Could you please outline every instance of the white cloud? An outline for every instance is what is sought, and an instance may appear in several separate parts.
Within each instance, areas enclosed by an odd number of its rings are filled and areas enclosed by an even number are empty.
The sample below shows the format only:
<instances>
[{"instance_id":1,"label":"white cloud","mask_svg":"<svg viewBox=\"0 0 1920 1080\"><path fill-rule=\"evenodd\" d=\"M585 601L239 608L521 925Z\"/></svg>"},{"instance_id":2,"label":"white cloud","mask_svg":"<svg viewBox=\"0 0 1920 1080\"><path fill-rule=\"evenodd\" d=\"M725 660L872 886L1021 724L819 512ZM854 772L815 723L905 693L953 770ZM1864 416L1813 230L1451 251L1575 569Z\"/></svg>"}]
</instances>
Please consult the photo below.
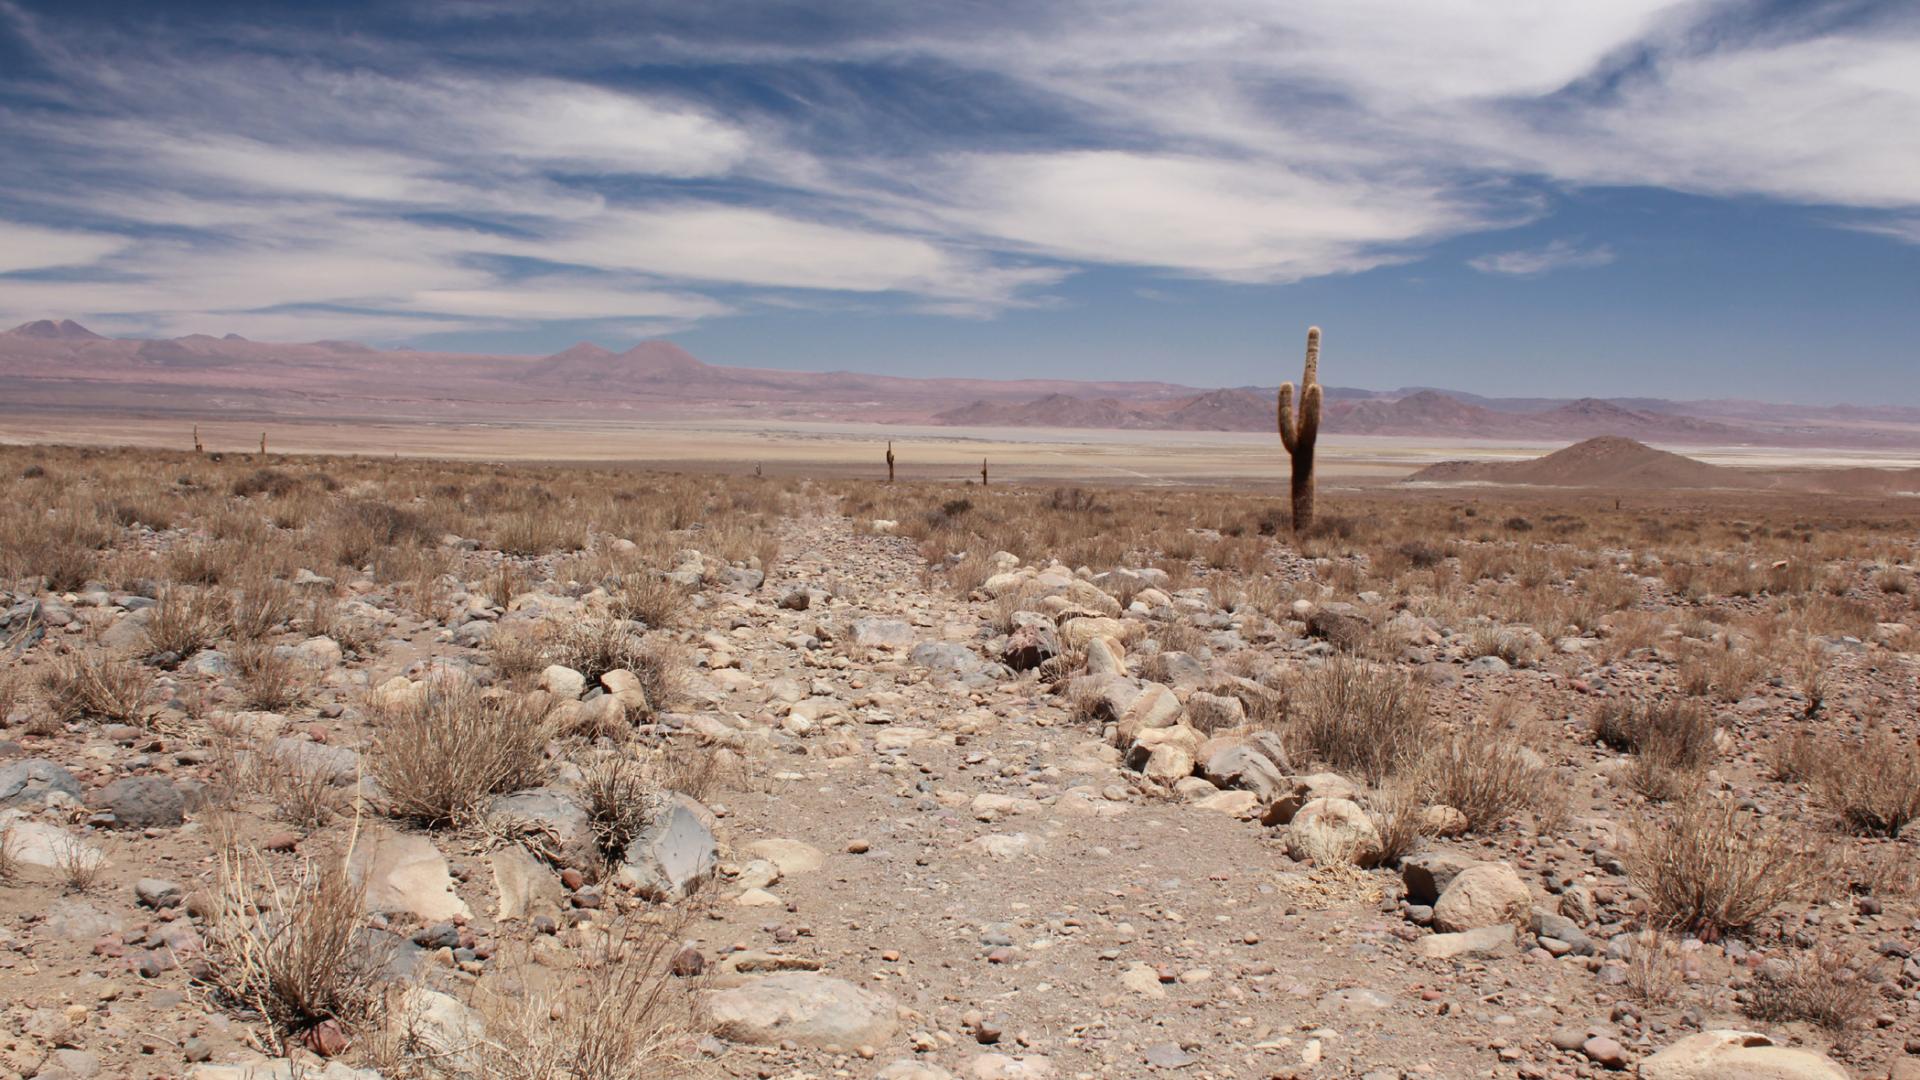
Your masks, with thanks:
<instances>
[{"instance_id":1,"label":"white cloud","mask_svg":"<svg viewBox=\"0 0 1920 1080\"><path fill-rule=\"evenodd\" d=\"M261 327L364 325L387 340L421 326L527 325L557 319L679 326L797 297L973 317L1047 300L1040 292L1084 265L1128 266L1231 282L1286 282L1405 262L1439 239L1529 220L1545 212L1532 183L1649 185L1849 208L1846 227L1920 240L1920 20L1889 18L1834 32L1775 21L1765 36L1738 32L1738 7L1706 0L1517 5L1508 0L1070 1L949 10L887 4L822 14L845 30L793 33L725 6L654 18L621 5L583 23L574 10L539 14L535 28L572 27L535 45L513 33L514 6L419 46L402 36L315 43L256 27L226 36L223 51L20 14L0 3L29 46L60 75L29 97L61 108L0 107L0 132L17 150L0 163L0 186L34 218L69 214L75 228L0 225L0 271L86 265L100 274L83 282L0 280L0 306L182 326L251 313ZM615 84L634 65L736 64L744 77L709 99ZM1470 260L1481 272L1526 275L1611 261L1610 248L1559 242ZM944 80L938 106L841 73L862 66L909 81L933 70ZM373 314L282 310L320 305Z\"/></svg>"},{"instance_id":2,"label":"white cloud","mask_svg":"<svg viewBox=\"0 0 1920 1080\"><path fill-rule=\"evenodd\" d=\"M1566 240L1555 240L1540 248L1487 254L1468 260L1468 265L1481 272L1514 276L1534 276L1562 269L1589 268L1607 265L1615 261L1615 253L1605 244L1585 249L1580 248Z\"/></svg>"},{"instance_id":3,"label":"white cloud","mask_svg":"<svg viewBox=\"0 0 1920 1080\"><path fill-rule=\"evenodd\" d=\"M125 248L129 242L122 236L41 227L0 220L0 273L78 266L92 264Z\"/></svg>"},{"instance_id":4,"label":"white cloud","mask_svg":"<svg viewBox=\"0 0 1920 1080\"><path fill-rule=\"evenodd\" d=\"M1485 211L1465 199L1412 179L1400 182L1306 175L1278 161L1217 161L1204 158L1102 151L976 156L957 163L936 214L980 238L1063 259L1161 267L1233 281L1285 281L1368 268L1404 258L1400 246L1457 231L1484 220Z\"/></svg>"}]
</instances>

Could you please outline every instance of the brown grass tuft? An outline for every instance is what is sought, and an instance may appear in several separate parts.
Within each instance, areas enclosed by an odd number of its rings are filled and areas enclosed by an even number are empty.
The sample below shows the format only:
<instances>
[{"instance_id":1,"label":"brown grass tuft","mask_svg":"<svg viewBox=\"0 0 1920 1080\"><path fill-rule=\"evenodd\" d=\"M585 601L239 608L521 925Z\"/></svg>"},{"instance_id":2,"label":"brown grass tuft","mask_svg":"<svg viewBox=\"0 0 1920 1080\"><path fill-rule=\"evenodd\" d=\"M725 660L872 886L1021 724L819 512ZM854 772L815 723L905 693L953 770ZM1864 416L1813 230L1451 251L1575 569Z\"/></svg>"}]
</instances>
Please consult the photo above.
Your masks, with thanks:
<instances>
[{"instance_id":1,"label":"brown grass tuft","mask_svg":"<svg viewBox=\"0 0 1920 1080\"><path fill-rule=\"evenodd\" d=\"M1357 771L1373 785L1415 760L1430 741L1431 727L1424 694L1405 672L1348 657L1336 657L1308 670L1292 691L1289 700L1291 737L1334 769Z\"/></svg>"},{"instance_id":2,"label":"brown grass tuft","mask_svg":"<svg viewBox=\"0 0 1920 1080\"><path fill-rule=\"evenodd\" d=\"M1654 919L1665 928L1695 933L1707 941L1742 930L1790 900L1809 897L1823 877L1805 836L1791 827L1741 812L1731 801L1697 796L1664 817L1639 820L1626 860L1631 880L1647 894Z\"/></svg>"},{"instance_id":3,"label":"brown grass tuft","mask_svg":"<svg viewBox=\"0 0 1920 1080\"><path fill-rule=\"evenodd\" d=\"M554 731L547 710L523 695L507 692L486 693L465 682L430 681L417 699L397 704L375 702L370 707L376 732L368 754L370 771L379 784L391 814L433 826L465 823L489 795L536 786L547 771L543 752Z\"/></svg>"},{"instance_id":4,"label":"brown grass tuft","mask_svg":"<svg viewBox=\"0 0 1920 1080\"><path fill-rule=\"evenodd\" d=\"M381 1013L384 975L380 957L362 929L363 891L352 881L341 857L305 861L297 878L283 886L259 851L228 846L221 851L215 914L204 933L208 960L201 976L220 999L268 1020L282 1038L331 1019L351 1031L368 1027Z\"/></svg>"}]
</instances>

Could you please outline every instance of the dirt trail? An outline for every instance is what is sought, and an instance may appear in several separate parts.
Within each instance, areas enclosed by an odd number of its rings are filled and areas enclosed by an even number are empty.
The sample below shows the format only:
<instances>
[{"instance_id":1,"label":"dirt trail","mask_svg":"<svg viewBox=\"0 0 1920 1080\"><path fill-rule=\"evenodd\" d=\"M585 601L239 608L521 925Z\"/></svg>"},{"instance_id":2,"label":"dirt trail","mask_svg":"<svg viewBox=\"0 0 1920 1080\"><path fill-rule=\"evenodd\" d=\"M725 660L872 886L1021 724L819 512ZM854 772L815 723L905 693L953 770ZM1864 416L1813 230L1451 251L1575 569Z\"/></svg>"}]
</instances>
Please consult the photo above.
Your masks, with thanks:
<instances>
[{"instance_id":1,"label":"dirt trail","mask_svg":"<svg viewBox=\"0 0 1920 1080\"><path fill-rule=\"evenodd\" d=\"M1421 1000L1435 973L1415 970L1394 930L1407 924L1381 910L1378 885L1359 877L1314 877L1291 866L1265 828L1161 795L1118 766L1115 752L1031 679L972 693L894 658L840 668L808 667L784 640L822 622L842 630L856 618L905 619L919 640L967 641L979 632L983 607L922 586L922 564L906 540L853 534L844 520L817 518L791 524L782 565L763 591L770 598L829 583L849 589L824 610L778 611L738 655L755 683L779 691L783 679L848 712L846 724L813 736L807 755L767 765L766 792L727 796L724 836L738 853L759 839L798 839L826 853L824 865L769 887L786 906L746 907L722 898L700 941L707 950L737 946L817 960L825 972L886 992L921 1015L883 1060L922 1042L925 1059L962 1075L1028 1075L989 1054L1045 1056L1056 1075L1137 1075L1151 1067L1184 1066L1190 1076L1271 1076L1316 1063L1315 1075L1439 1075L1428 1062L1493 1059L1488 1042L1519 1013L1550 1020L1555 1000L1511 991L1498 976L1481 983L1471 971L1437 1003ZM787 1075L806 1055L731 1047L721 1060L733 1075ZM965 1039L976 1013L1004 1032L996 1046Z\"/></svg>"}]
</instances>

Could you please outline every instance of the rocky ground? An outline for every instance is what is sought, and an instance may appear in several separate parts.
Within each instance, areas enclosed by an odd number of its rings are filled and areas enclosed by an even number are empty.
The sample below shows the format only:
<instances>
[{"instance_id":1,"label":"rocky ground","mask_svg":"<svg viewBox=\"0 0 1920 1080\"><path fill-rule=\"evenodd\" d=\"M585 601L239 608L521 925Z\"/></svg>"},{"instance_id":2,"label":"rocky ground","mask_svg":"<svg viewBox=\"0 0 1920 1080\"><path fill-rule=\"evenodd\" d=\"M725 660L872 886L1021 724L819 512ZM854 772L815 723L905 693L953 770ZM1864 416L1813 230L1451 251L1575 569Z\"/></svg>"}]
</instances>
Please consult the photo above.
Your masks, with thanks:
<instances>
[{"instance_id":1,"label":"rocky ground","mask_svg":"<svg viewBox=\"0 0 1920 1080\"><path fill-rule=\"evenodd\" d=\"M616 671L599 680L547 665L533 693L571 719L615 714L636 745L702 759L696 796L661 792L613 872L597 873L579 793L590 746L561 750L541 786L492 799L477 820L431 831L382 816L366 762L383 702L421 695L439 681L504 682L489 637L589 617L605 592L550 579L551 561L526 561L511 595L494 598L477 570L439 616L421 619L375 582L308 572L300 588L328 592L381 632L356 648L287 624L272 640L315 675L311 693L279 711L196 697L230 678L230 658L209 647L154 678L164 705L140 723L46 722L43 702L17 702L0 763L10 881L0 892L3 1072L21 1077L512 1075L461 1056L494 1017L480 1000L512 955L553 970L616 916L672 931L665 992L694 1006L673 1046L692 1071L739 1077L1571 1077L1920 1076L1920 920L1897 870L1913 858L1905 840L1847 840L1849 855L1736 934L1645 935L1656 914L1624 858L1636 816L1653 805L1626 790L1627 757L1592 737L1593 706L1673 675L1657 652L1598 660L1599 639L1575 636L1511 663L1446 620L1324 597L1265 612L1145 566L1094 572L1000 555L978 590L956 591L929 570L915 543L827 501L782 522L772 570L700 556L695 532L673 571L697 593L675 633L694 665L681 701L657 711ZM1390 851L1391 803L1360 776L1330 770L1270 722L1304 674L1332 662L1345 618L1398 635L1388 664L1417 677L1446 731L1492 716L1525 733L1527 780L1555 794L1469 831L1448 807L1421 805L1416 851ZM313 861L345 857L369 913L357 942L377 947L410 1043L329 1022L290 1033L215 991L206 942L220 913L221 853L238 849L287 882ZM1765 679L1722 708L1704 788L1759 820L1818 814L1808 786L1769 778L1767 749L1780 724L1810 712L1792 679ZM5 616L16 671L39 672L64 647L138 651L153 596L86 588L18 593ZM1822 728L1845 734L1884 716L1913 738L1916 667L1900 628L1875 640L1833 638ZM1753 1016L1768 972L1827 945L1846 948L1866 1002L1839 1028ZM268 758L331 793L325 822L289 820L300 792L234 782ZM1276 548L1276 575L1308 581L1325 567Z\"/></svg>"}]
</instances>

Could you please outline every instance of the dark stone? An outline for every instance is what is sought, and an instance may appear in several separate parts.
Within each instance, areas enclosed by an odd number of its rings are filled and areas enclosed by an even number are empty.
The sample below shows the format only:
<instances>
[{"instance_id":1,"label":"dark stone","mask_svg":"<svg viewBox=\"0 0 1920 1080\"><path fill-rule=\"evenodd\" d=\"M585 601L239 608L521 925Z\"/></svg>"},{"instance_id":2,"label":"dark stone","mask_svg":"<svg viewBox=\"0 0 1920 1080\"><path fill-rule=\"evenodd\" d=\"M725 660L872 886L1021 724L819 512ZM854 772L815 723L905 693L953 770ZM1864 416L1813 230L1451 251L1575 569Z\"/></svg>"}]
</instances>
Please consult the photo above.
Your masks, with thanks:
<instances>
[{"instance_id":1,"label":"dark stone","mask_svg":"<svg viewBox=\"0 0 1920 1080\"><path fill-rule=\"evenodd\" d=\"M186 801L182 793L170 782L162 778L149 776L124 778L112 782L98 792L94 800L96 805L112 814L115 827L133 829L178 826L184 822Z\"/></svg>"}]
</instances>

